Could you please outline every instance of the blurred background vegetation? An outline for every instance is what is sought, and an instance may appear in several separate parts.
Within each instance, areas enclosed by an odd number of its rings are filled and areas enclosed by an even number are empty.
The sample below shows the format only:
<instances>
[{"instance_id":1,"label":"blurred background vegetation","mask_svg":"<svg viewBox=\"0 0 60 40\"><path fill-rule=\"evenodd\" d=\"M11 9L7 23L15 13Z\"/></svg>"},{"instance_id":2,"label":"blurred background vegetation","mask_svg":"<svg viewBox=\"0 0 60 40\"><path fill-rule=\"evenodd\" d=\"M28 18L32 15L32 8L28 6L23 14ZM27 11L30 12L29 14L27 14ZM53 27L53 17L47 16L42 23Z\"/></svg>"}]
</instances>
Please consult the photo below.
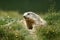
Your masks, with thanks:
<instances>
[{"instance_id":1,"label":"blurred background vegetation","mask_svg":"<svg viewBox=\"0 0 60 40\"><path fill-rule=\"evenodd\" d=\"M25 26L21 23L18 22L22 19L23 19L22 14L23 16L23 13L27 11L31 11L35 12L41 16L41 17L47 21L48 25L45 27L38 28L36 31L38 32L36 32L37 38L39 40L60 40L60 5L59 7L60 3L60 0L0 0L0 40L33 40L32 36L28 33L30 32L24 28Z\"/></svg>"},{"instance_id":2,"label":"blurred background vegetation","mask_svg":"<svg viewBox=\"0 0 60 40\"><path fill-rule=\"evenodd\" d=\"M60 5L59 7L60 3L60 0L0 0L0 10L5 10L6 11L13 10L21 12L31 11L38 12L47 12L49 8L53 6L54 4L54 9L55 7L56 11L59 11L60 9Z\"/></svg>"}]
</instances>

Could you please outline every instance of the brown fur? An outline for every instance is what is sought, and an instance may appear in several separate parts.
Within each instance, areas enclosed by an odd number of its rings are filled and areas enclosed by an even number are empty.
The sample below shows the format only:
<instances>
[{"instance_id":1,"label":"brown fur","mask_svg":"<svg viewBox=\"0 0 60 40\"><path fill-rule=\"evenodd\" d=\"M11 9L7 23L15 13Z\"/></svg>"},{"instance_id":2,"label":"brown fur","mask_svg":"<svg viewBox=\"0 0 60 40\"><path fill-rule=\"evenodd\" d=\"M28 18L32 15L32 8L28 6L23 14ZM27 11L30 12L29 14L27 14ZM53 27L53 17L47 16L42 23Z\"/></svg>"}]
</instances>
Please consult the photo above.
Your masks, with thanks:
<instances>
[{"instance_id":1,"label":"brown fur","mask_svg":"<svg viewBox=\"0 0 60 40\"><path fill-rule=\"evenodd\" d=\"M34 24L34 20L28 18L27 20L26 18L26 21L28 29L32 29L34 27L32 25Z\"/></svg>"}]
</instances>

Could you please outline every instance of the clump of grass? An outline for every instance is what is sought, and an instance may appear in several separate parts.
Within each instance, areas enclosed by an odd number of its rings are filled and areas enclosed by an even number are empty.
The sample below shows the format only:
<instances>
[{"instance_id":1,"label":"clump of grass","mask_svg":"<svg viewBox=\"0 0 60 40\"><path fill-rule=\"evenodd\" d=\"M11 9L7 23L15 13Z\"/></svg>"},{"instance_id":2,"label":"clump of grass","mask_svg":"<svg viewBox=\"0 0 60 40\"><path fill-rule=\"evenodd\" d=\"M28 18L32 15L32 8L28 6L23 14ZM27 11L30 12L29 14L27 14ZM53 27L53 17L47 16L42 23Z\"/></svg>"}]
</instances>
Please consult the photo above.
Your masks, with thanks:
<instances>
[{"instance_id":1,"label":"clump of grass","mask_svg":"<svg viewBox=\"0 0 60 40\"><path fill-rule=\"evenodd\" d=\"M48 13L48 15L47 13L45 17L44 17L47 22L48 25L45 27L40 27L37 31L37 35L39 40L60 40L60 13Z\"/></svg>"},{"instance_id":2,"label":"clump of grass","mask_svg":"<svg viewBox=\"0 0 60 40\"><path fill-rule=\"evenodd\" d=\"M0 18L1 22L0 23L0 40L26 40L31 39L32 40L32 38L33 37L29 36L29 32L24 28L23 27L21 24L17 23L18 19L9 17L2 17L4 18ZM9 25L8 26L5 24L9 24ZM10 24L8 23L11 23L12 21L12 24Z\"/></svg>"}]
</instances>

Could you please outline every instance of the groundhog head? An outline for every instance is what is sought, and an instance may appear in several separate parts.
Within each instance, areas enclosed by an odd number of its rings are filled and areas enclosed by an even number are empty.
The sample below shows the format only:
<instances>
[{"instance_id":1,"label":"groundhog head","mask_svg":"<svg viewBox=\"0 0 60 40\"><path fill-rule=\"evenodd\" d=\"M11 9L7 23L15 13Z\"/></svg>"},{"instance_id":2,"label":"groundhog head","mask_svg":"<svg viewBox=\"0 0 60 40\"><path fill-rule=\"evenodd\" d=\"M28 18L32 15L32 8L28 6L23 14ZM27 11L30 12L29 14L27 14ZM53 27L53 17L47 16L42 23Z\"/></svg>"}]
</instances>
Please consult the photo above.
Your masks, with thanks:
<instances>
[{"instance_id":1,"label":"groundhog head","mask_svg":"<svg viewBox=\"0 0 60 40\"><path fill-rule=\"evenodd\" d=\"M32 29L34 24L37 25L41 25L45 23L45 22L40 16L33 12L25 12L23 15L24 18L26 22L28 29Z\"/></svg>"},{"instance_id":2,"label":"groundhog head","mask_svg":"<svg viewBox=\"0 0 60 40\"><path fill-rule=\"evenodd\" d=\"M36 16L34 14L36 13L32 12L25 12L23 16L26 22L28 29L32 29L33 28L32 24L33 26L35 18L34 16Z\"/></svg>"}]
</instances>

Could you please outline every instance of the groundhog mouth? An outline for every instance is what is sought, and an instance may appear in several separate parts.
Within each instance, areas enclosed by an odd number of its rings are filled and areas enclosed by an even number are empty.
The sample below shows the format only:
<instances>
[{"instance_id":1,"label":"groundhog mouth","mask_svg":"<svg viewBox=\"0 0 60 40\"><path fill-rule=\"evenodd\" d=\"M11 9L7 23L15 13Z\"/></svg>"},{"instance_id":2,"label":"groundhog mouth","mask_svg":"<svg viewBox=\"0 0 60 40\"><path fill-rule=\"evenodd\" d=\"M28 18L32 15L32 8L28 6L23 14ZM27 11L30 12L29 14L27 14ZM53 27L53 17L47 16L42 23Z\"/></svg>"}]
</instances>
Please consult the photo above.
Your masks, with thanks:
<instances>
[{"instance_id":1,"label":"groundhog mouth","mask_svg":"<svg viewBox=\"0 0 60 40\"><path fill-rule=\"evenodd\" d=\"M34 27L32 25L34 24L34 20L29 18L24 17L27 25L28 29L32 29Z\"/></svg>"},{"instance_id":2,"label":"groundhog mouth","mask_svg":"<svg viewBox=\"0 0 60 40\"><path fill-rule=\"evenodd\" d=\"M34 22L34 21L30 19L26 19L26 22L28 29L33 29L33 26L32 26Z\"/></svg>"}]
</instances>

